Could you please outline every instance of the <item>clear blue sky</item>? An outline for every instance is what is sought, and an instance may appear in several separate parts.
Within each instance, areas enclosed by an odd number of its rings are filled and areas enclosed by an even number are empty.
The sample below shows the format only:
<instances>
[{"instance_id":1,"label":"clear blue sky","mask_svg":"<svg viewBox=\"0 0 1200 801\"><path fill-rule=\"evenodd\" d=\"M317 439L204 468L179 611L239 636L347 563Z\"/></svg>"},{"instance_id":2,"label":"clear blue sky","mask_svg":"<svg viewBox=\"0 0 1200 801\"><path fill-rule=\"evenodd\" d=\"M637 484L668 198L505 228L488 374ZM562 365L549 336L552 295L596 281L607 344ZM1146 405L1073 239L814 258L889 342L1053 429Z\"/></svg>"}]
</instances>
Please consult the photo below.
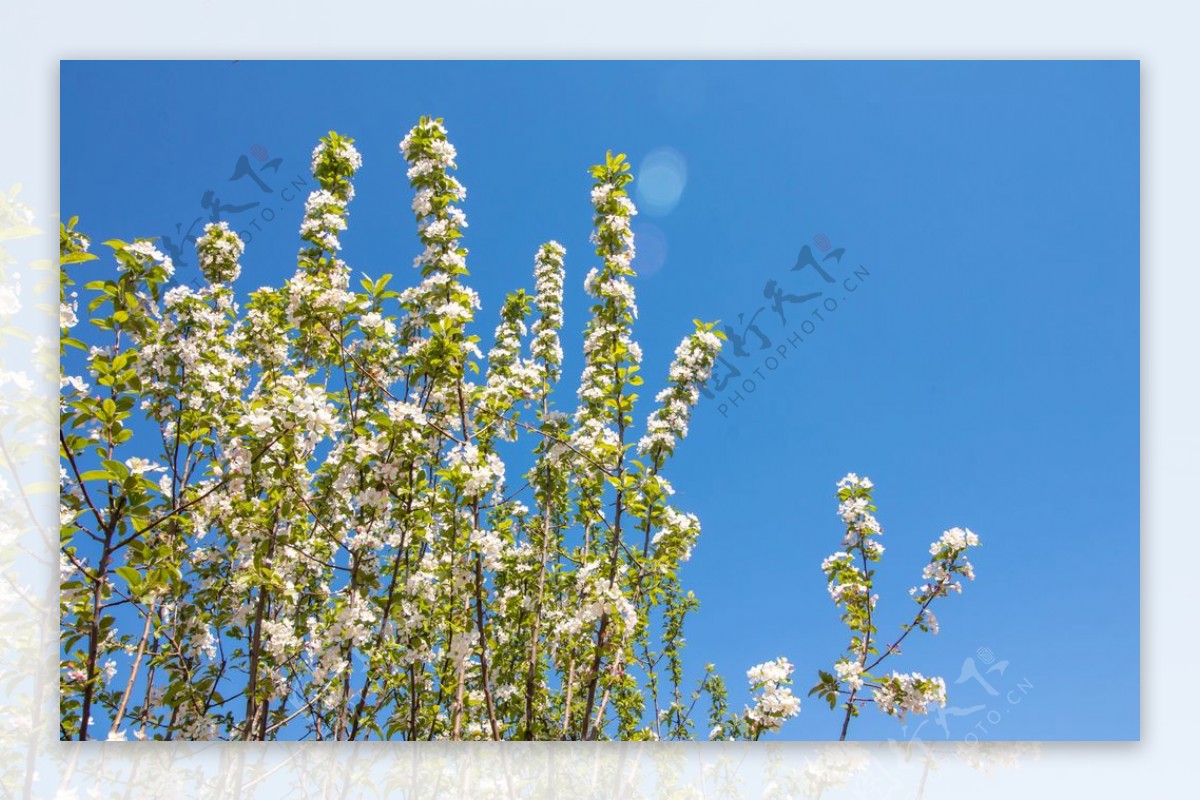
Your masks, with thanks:
<instances>
[{"instance_id":1,"label":"clear blue sky","mask_svg":"<svg viewBox=\"0 0 1200 801\"><path fill-rule=\"evenodd\" d=\"M687 652L694 666L715 661L741 706L747 666L783 655L795 662L800 695L845 647L846 638L818 565L841 541L833 484L850 470L873 478L887 550L879 575L881 637L916 611L905 590L918 581L929 543L951 525L969 526L981 536L976 581L936 608L943 632L911 637L893 668L945 676L956 715L906 729L869 708L850 728L855 739L1138 739L1139 725L1139 72L1138 62L242 63L62 63L61 209L97 240L185 233L211 216L202 199L212 189L231 224L252 234L239 287L244 292L291 276L305 191L282 191L306 169L315 140L330 129L355 137L364 157L343 254L356 271L407 275L418 248L398 141L421 114L444 117L467 188L471 281L485 299L480 334L489 337L503 292L531 284L532 257L539 242L555 237L567 247L566 349L568 382L578 375L590 217L587 168L611 149L629 154L637 175L650 158L640 217L639 327L648 384L642 415L691 319L755 319L770 348L750 332L742 359L726 353L742 374L700 407L670 472L679 506L700 516L705 531L683 577L703 603L689 624ZM815 699L804 698L804 711L783 730L792 739L834 739L841 720ZM824 294L801 304L785 304L786 327L762 293L770 280L786 295ZM812 268L791 271L804 245L821 261L831 285ZM956 684L969 658L995 695L973 678ZM763 360L797 334L775 370ZM729 398L747 377L756 381L736 407ZM242 156L270 193L235 168ZM196 274L192 252L181 277ZM829 299L838 309L812 316Z\"/></svg>"}]
</instances>

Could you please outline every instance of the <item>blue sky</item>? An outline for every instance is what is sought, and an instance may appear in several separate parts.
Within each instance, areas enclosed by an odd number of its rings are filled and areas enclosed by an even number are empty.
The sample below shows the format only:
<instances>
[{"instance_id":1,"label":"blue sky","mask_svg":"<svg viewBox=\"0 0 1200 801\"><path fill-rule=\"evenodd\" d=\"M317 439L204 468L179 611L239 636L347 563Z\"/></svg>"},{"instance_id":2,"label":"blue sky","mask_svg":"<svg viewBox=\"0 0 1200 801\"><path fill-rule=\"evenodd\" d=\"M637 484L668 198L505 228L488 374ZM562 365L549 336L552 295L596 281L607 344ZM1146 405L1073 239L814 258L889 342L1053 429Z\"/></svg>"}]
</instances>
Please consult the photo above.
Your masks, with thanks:
<instances>
[{"instance_id":1,"label":"blue sky","mask_svg":"<svg viewBox=\"0 0 1200 801\"><path fill-rule=\"evenodd\" d=\"M444 117L466 185L471 282L485 299L480 334L489 335L504 291L531 284L532 259L538 243L554 237L567 247L566 373L575 377L586 307L581 280L592 265L587 169L609 149L626 153L649 182L641 192L638 299L648 403L691 319L755 318L764 337L746 336L747 357L726 356L741 373L702 405L670 471L678 505L699 515L705 531L683 577L703 603L689 623L687 651L694 667L713 660L742 704L745 668L783 654L796 663L800 693L839 656L847 641L818 566L841 542L833 484L849 470L872 477L887 549L878 577L882 637L915 611L905 590L917 582L930 542L951 525L969 526L981 536L974 583L936 608L942 633L912 636L892 668L945 676L956 715L906 729L870 709L850 727L855 739L1137 739L1139 730L1139 66L1137 62L808 62L278 63L273 62L62 63L61 209L96 240L177 234L210 216L201 199L211 189L225 206L260 205L221 215L250 236L240 290L281 282L292 274L305 190L283 191L304 174L317 137L332 129L355 138L364 157L343 254L356 271L407 275L418 248L398 141L422 113ZM802 714L783 730L791 739L835 739L841 719L807 697ZM814 300L785 305L786 326L762 293L770 281L792 296L823 292ZM833 284L812 268L790 270L804 245L821 261ZM270 193L235 168L243 155ZM994 695L963 667L972 663ZM196 273L192 254L181 274Z\"/></svg>"}]
</instances>

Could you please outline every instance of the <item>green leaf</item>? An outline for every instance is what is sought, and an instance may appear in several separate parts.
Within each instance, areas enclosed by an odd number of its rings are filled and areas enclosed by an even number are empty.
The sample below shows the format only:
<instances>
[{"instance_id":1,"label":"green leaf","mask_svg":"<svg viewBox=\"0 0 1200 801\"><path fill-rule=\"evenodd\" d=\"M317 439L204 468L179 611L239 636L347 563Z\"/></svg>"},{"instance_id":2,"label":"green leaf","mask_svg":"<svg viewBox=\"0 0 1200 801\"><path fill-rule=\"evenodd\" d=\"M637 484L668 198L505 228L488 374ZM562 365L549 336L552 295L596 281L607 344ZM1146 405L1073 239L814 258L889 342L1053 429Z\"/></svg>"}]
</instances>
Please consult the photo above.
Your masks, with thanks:
<instances>
[{"instance_id":1,"label":"green leaf","mask_svg":"<svg viewBox=\"0 0 1200 801\"><path fill-rule=\"evenodd\" d=\"M105 459L102 463L106 470L119 480L123 481L129 474L129 468L123 463L115 460Z\"/></svg>"},{"instance_id":2,"label":"green leaf","mask_svg":"<svg viewBox=\"0 0 1200 801\"><path fill-rule=\"evenodd\" d=\"M127 581L131 589L136 589L143 581L141 574L134 568L127 566L120 566L113 571Z\"/></svg>"}]
</instances>

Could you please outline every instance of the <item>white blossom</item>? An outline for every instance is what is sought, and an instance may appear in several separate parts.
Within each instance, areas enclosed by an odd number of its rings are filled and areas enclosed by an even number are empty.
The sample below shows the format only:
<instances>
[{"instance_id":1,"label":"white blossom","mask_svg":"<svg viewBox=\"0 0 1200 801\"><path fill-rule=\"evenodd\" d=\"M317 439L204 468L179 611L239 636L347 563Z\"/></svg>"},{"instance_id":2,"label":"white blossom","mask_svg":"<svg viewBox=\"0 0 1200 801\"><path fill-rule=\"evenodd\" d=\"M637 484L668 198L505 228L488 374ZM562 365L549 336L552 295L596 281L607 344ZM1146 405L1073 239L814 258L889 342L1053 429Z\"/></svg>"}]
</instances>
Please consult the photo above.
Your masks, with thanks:
<instances>
[{"instance_id":1,"label":"white blossom","mask_svg":"<svg viewBox=\"0 0 1200 801\"><path fill-rule=\"evenodd\" d=\"M761 732L778 730L786 721L800 712L800 701L787 685L794 668L786 658L781 657L775 660L754 666L747 671L747 676L755 693L755 706L746 709L745 716L752 725L756 733Z\"/></svg>"},{"instance_id":2,"label":"white blossom","mask_svg":"<svg viewBox=\"0 0 1200 801\"><path fill-rule=\"evenodd\" d=\"M864 682L862 677L863 671L863 667L860 662L848 660L841 660L835 664L835 670L839 681L847 683L848 687L852 690L857 690L862 688Z\"/></svg>"}]
</instances>

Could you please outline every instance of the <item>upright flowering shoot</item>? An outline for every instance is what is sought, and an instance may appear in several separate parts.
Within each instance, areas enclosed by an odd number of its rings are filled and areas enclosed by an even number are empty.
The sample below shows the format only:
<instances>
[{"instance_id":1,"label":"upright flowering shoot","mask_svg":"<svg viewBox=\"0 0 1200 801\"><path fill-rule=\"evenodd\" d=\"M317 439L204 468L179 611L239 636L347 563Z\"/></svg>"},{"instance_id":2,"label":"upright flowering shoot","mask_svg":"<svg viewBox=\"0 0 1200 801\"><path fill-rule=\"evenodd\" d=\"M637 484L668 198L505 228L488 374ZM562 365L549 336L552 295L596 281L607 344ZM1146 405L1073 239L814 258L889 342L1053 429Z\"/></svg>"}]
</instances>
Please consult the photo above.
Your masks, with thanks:
<instances>
[{"instance_id":1,"label":"upright flowering shoot","mask_svg":"<svg viewBox=\"0 0 1200 801\"><path fill-rule=\"evenodd\" d=\"M685 736L691 725L681 694L682 664L680 653L684 616L698 607L698 600L680 586L676 570L689 556L700 531L699 520L666 504L673 489L658 473L687 429L687 422L702 385L710 375L721 342L712 325L696 321L696 329L678 347L668 386L657 398L664 406L651 414L639 459L629 459L628 452L643 353L631 334L638 311L633 287L635 246L630 220L637 213L626 189L632 179L625 156L608 153L603 164L592 167L593 244L602 264L590 270L583 286L594 299L585 333L585 360L569 447L575 518L583 527L583 541L575 556L581 565L571 586L582 609L595 609L595 597L605 599L605 607L586 621L594 640L577 651L566 651L568 720L582 714L582 737L594 736L608 697L617 711L618 732L625 737ZM637 692L633 666L640 666L655 713L649 728L638 728L648 697ZM652 653L651 616L661 605L660 650ZM666 706L661 707L658 695L660 671L671 681ZM547 257L537 267L552 292L554 273ZM708 675L696 692L708 692L717 703L716 679ZM585 671L581 697L576 695L572 679L581 663Z\"/></svg>"},{"instance_id":2,"label":"upright flowering shoot","mask_svg":"<svg viewBox=\"0 0 1200 801\"><path fill-rule=\"evenodd\" d=\"M882 535L873 500L874 485L868 478L851 473L838 482L838 514L844 526L843 547L821 563L831 598L842 610L842 619L852 633L846 653L835 662L833 672L818 671L819 681L809 692L826 700L832 710L841 704L845 710L840 739L845 740L850 722L864 704L873 702L881 712L903 718L906 713L925 714L931 704L946 705L945 681L938 677L927 678L918 673L879 675L872 672L887 659L900 653L899 646L914 628L937 634L937 622L929 608L933 599L963 588L956 576L974 577L972 566L965 556L967 549L979 545L978 537L971 531L957 528L947 531L930 548L931 560L923 574L928 583L909 591L920 608L912 620L902 625L899 637L881 647L876 635L876 608L878 596L872 593L874 571L869 565L880 561L884 548L874 538ZM869 698L859 696L865 688L873 692Z\"/></svg>"},{"instance_id":3,"label":"upright flowering shoot","mask_svg":"<svg viewBox=\"0 0 1200 801\"><path fill-rule=\"evenodd\" d=\"M435 375L446 370L452 376L461 376L467 355L479 355L473 339L466 339L463 331L479 306L478 295L458 280L467 274L466 262L467 250L458 244L467 223L465 213L457 204L466 198L466 188L448 172L456 167L456 148L448 141L442 120L423 117L400 143L400 150L410 165L407 175L415 192L412 209L418 223L418 235L425 249L413 260L423 279L419 285L403 292L400 298L409 314L404 327L404 337L410 341L409 358L419 375Z\"/></svg>"},{"instance_id":4,"label":"upright flowering shoot","mask_svg":"<svg viewBox=\"0 0 1200 801\"><path fill-rule=\"evenodd\" d=\"M230 284L237 279L241 270L240 259L244 250L244 244L238 235L230 230L226 222L206 225L203 235L196 241L196 245L201 271L212 284Z\"/></svg>"},{"instance_id":5,"label":"upright flowering shoot","mask_svg":"<svg viewBox=\"0 0 1200 801\"><path fill-rule=\"evenodd\" d=\"M155 324L142 343L136 366L141 383L141 406L153 420L167 424L170 432L180 434L184 444L193 442L193 432L229 432L230 422L240 416L240 398L248 384L248 360L239 353L240 335L231 329L237 312L231 285L241 271L239 260L244 247L240 238L223 223L209 223L195 243L201 270L210 283L195 291L188 285L175 286L164 294L161 312L150 314Z\"/></svg>"},{"instance_id":6,"label":"upright flowering shoot","mask_svg":"<svg viewBox=\"0 0 1200 801\"><path fill-rule=\"evenodd\" d=\"M288 316L297 333L296 347L313 366L320 366L338 363L342 359L345 346L344 317L356 310L355 297L349 290L350 268L338 255L341 249L340 235L347 229L347 208L354 195L352 179L363 162L351 139L331 131L314 149L311 162L312 174L320 185L306 200L304 218L300 227L300 236L305 244L299 252L297 272L287 285Z\"/></svg>"},{"instance_id":7,"label":"upright flowering shoot","mask_svg":"<svg viewBox=\"0 0 1200 801\"><path fill-rule=\"evenodd\" d=\"M567 712L581 717L581 736L585 739L595 735L604 699L613 695L623 737L631 737L642 714L640 699L632 698L624 667L634 660L631 637L639 618L621 588L628 579L629 566L622 557L628 485L625 443L632 419L641 353L630 332L637 312L632 284L634 243L630 219L637 212L625 188L633 179L624 156L609 153L602 165L592 166L593 245L602 264L590 270L583 286L593 300L584 343L585 365L581 376L571 444L580 457L574 461L572 476L576 499L576 519L583 525L583 543L578 555L582 565L573 582L581 605L603 604L596 619L586 621L589 638L575 656L587 670L580 688L582 705ZM611 520L607 510L606 493L611 496Z\"/></svg>"},{"instance_id":8,"label":"upright flowering shoot","mask_svg":"<svg viewBox=\"0 0 1200 801\"><path fill-rule=\"evenodd\" d=\"M501 321L494 333L494 345L488 353L487 382L475 392L474 405L477 409L478 423L486 433L482 434L490 441L490 430L495 428L501 438L511 440L516 438L515 424L506 416L519 401L532 399L536 388L543 378L542 372L533 360L521 357L522 338L527 334L526 320L530 312L530 298L523 289L508 295L501 311Z\"/></svg>"},{"instance_id":9,"label":"upright flowering shoot","mask_svg":"<svg viewBox=\"0 0 1200 801\"><path fill-rule=\"evenodd\" d=\"M542 366L546 381L555 382L559 378L563 355L559 334L563 321L562 313L565 250L557 241L551 241L541 246L535 260L535 301L539 317L532 325L533 340L531 346L532 355Z\"/></svg>"},{"instance_id":10,"label":"upright flowering shoot","mask_svg":"<svg viewBox=\"0 0 1200 801\"><path fill-rule=\"evenodd\" d=\"M708 324L695 320L696 331L677 346L669 375L669 386L655 397L662 406L652 412L647 423L647 434L638 442L638 453L659 462L664 457L673 453L678 440L686 437L691 413L699 398L701 388L711 375L713 367L721 349L722 332L714 330L715 324Z\"/></svg>"},{"instance_id":11,"label":"upright flowering shoot","mask_svg":"<svg viewBox=\"0 0 1200 801\"><path fill-rule=\"evenodd\" d=\"M585 290L594 298L585 334L585 365L578 390L579 406L575 416L578 445L599 464L615 467L621 458L624 430L632 423L631 412L636 396L628 389L642 383L638 373L641 357L641 349L631 338L632 323L637 313L634 290L629 279L635 275L632 265L635 249L630 221L636 210L625 189L632 178L624 156L607 153L605 164L594 166L591 171L596 182L592 191L595 227L592 236L596 255L602 259L601 267L590 269L584 283Z\"/></svg>"}]
</instances>

